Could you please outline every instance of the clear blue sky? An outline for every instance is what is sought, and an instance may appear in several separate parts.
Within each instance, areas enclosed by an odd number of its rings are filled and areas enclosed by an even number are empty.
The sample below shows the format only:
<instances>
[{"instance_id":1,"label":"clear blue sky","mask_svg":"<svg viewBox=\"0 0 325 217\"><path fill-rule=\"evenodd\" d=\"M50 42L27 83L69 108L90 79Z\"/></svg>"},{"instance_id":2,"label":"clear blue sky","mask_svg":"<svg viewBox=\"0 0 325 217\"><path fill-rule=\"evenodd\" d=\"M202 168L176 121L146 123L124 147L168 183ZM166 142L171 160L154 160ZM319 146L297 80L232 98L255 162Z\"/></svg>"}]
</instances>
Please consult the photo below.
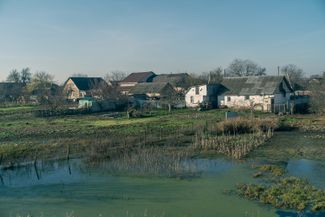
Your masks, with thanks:
<instances>
[{"instance_id":1,"label":"clear blue sky","mask_svg":"<svg viewBox=\"0 0 325 217\"><path fill-rule=\"evenodd\" d=\"M248 58L267 68L268 74L274 74L278 65L295 64L303 68L306 74L315 74L325 70L325 0L158 0L23 0L0 0L0 81L4 80L11 69L29 67L34 71L44 70L55 75L56 80L62 81L68 76L75 73L83 73L99 76L116 69L129 72L152 70L158 73L197 72L206 71L219 66L226 67L235 58Z\"/></svg>"}]
</instances>

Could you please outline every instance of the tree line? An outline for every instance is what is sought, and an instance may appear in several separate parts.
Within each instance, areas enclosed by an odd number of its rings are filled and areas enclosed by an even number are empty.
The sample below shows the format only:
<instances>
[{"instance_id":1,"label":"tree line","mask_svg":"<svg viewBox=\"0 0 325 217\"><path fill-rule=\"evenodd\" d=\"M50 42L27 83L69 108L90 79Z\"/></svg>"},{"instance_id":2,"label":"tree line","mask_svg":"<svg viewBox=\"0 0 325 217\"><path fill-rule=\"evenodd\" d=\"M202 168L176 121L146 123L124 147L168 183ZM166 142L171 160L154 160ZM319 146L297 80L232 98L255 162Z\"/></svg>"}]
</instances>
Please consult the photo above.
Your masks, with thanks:
<instances>
[{"instance_id":1,"label":"tree line","mask_svg":"<svg viewBox=\"0 0 325 217\"><path fill-rule=\"evenodd\" d=\"M223 77L232 77L255 76L261 76L266 75L266 68L261 66L255 62L251 60L247 59L234 59L229 65L228 67L224 68L220 66L214 69L207 72L202 72L198 74L192 72L191 76L195 78L199 81L206 83L219 83L223 81ZM279 75L286 76L289 81L292 85L292 86L297 85L301 87L305 87L306 85L307 78L306 78L303 70L297 66L293 64L289 64L279 68Z\"/></svg>"},{"instance_id":2,"label":"tree line","mask_svg":"<svg viewBox=\"0 0 325 217\"><path fill-rule=\"evenodd\" d=\"M58 105L58 102L63 100L63 92L61 87L54 82L54 76L46 72L42 71L32 73L29 67L20 70L14 69L8 74L6 81L12 83L10 87L5 90L1 90L7 98L4 100L9 100L13 102L24 103L31 103L36 102L40 104L55 107Z\"/></svg>"},{"instance_id":3,"label":"tree line","mask_svg":"<svg viewBox=\"0 0 325 217\"><path fill-rule=\"evenodd\" d=\"M33 96L37 102L48 106L55 107L61 103L64 98L63 94L62 86L55 84L53 75L43 71L32 73L29 68L24 68L20 70L14 69L8 75L6 80L17 85L16 87L10 90L11 101L23 102ZM192 78L190 81L187 81L189 86L200 84L213 84L222 82L224 77L260 76L266 75L266 68L251 60L247 59L234 59L226 68L218 67L210 71L190 74ZM325 70L322 76L318 76L322 79L316 79L315 82L310 83L311 78L307 78L303 70L299 67L293 64L289 64L278 68L279 75L287 77L292 87L296 90L308 90L312 91L312 110L316 112L321 110L324 106L325 89L324 85ZM110 88L105 92L104 96L117 98L119 94L116 89L117 83L127 77L128 73L121 71L112 71L107 73L104 77ZM88 75L82 74L74 74L73 76L85 77ZM5 92L9 90L0 90L1 92Z\"/></svg>"}]
</instances>

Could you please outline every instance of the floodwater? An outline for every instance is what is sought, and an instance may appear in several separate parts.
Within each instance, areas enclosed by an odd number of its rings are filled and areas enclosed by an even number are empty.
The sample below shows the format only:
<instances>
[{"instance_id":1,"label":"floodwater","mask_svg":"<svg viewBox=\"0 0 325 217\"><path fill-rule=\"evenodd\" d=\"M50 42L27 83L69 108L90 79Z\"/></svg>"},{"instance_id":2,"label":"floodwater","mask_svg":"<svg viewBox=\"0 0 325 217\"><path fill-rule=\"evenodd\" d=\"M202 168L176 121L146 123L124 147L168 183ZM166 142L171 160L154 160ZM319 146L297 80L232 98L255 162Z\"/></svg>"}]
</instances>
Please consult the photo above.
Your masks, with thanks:
<instances>
[{"instance_id":1,"label":"floodwater","mask_svg":"<svg viewBox=\"0 0 325 217\"><path fill-rule=\"evenodd\" d=\"M112 216L116 217L147 216L183 217L187 216L222 217L245 217L298 216L293 212L280 210L252 201L241 198L228 191L235 189L236 184L256 182L252 177L254 171L251 166L251 161L240 162L222 158L215 159L198 159L188 162L195 166L198 175L193 177L173 178L152 176L116 175L100 166L90 166L81 160L38 162L37 164L18 168L14 170L0 170L0 217L19 216L25 217L29 216L71 217ZM317 187L325 188L325 162L301 159L291 159L285 162L286 168L290 175L306 178ZM309 216L325 216L321 213Z\"/></svg>"}]
</instances>

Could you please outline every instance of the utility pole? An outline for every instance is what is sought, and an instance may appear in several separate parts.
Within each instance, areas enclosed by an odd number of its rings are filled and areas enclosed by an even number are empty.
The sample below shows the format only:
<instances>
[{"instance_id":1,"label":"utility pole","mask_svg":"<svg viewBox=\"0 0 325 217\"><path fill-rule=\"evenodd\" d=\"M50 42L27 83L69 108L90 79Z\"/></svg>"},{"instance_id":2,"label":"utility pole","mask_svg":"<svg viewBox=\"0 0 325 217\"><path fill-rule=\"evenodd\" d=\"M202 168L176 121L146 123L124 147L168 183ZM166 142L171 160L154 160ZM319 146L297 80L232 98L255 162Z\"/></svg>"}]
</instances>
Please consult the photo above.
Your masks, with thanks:
<instances>
[{"instance_id":1,"label":"utility pole","mask_svg":"<svg viewBox=\"0 0 325 217\"><path fill-rule=\"evenodd\" d=\"M280 66L277 67L278 71L278 76L280 76Z\"/></svg>"}]
</instances>

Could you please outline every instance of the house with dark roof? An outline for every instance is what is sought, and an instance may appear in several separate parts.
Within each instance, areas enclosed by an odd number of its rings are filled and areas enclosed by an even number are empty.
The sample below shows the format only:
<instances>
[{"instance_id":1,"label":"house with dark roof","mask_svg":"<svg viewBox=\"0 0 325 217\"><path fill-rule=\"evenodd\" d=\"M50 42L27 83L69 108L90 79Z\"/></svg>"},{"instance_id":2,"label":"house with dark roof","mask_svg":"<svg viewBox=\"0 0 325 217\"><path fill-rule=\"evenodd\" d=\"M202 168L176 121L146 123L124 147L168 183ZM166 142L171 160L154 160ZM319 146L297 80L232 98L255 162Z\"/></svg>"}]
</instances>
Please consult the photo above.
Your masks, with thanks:
<instances>
[{"instance_id":1,"label":"house with dark roof","mask_svg":"<svg viewBox=\"0 0 325 217\"><path fill-rule=\"evenodd\" d=\"M126 94L136 85L141 83L152 82L154 77L157 75L154 72L150 71L147 72L136 72L132 73L126 77L126 78L119 82L119 89L121 93Z\"/></svg>"},{"instance_id":2,"label":"house with dark roof","mask_svg":"<svg viewBox=\"0 0 325 217\"><path fill-rule=\"evenodd\" d=\"M129 95L137 98L146 99L153 99L160 100L158 99L169 97L177 94L175 90L172 85L167 82L158 82L154 83L150 82L152 83L140 83L136 85L130 89Z\"/></svg>"},{"instance_id":3,"label":"house with dark roof","mask_svg":"<svg viewBox=\"0 0 325 217\"><path fill-rule=\"evenodd\" d=\"M219 94L218 99L218 105L222 107L237 108L247 108L264 111L275 112L287 112L293 109L294 103L291 99L294 92L291 86L286 77L282 76L251 76L247 77L228 77L224 78L221 84L224 86L224 90Z\"/></svg>"},{"instance_id":4,"label":"house with dark roof","mask_svg":"<svg viewBox=\"0 0 325 217\"><path fill-rule=\"evenodd\" d=\"M0 82L0 101L3 102L10 102L19 100L23 100L23 94L22 96L24 86L22 83L4 82Z\"/></svg>"},{"instance_id":5,"label":"house with dark roof","mask_svg":"<svg viewBox=\"0 0 325 217\"><path fill-rule=\"evenodd\" d=\"M184 93L190 86L192 80L191 76L187 73L179 73L175 74L160 74L153 78L153 82L167 82L171 84L175 89L178 92L182 92Z\"/></svg>"},{"instance_id":6,"label":"house with dark roof","mask_svg":"<svg viewBox=\"0 0 325 217\"><path fill-rule=\"evenodd\" d=\"M76 101L74 100L80 99L86 97L101 98L103 97L103 93L108 89L108 85L105 80L100 77L69 77L67 81L64 83L64 87L63 89L68 99L72 100Z\"/></svg>"}]
</instances>

